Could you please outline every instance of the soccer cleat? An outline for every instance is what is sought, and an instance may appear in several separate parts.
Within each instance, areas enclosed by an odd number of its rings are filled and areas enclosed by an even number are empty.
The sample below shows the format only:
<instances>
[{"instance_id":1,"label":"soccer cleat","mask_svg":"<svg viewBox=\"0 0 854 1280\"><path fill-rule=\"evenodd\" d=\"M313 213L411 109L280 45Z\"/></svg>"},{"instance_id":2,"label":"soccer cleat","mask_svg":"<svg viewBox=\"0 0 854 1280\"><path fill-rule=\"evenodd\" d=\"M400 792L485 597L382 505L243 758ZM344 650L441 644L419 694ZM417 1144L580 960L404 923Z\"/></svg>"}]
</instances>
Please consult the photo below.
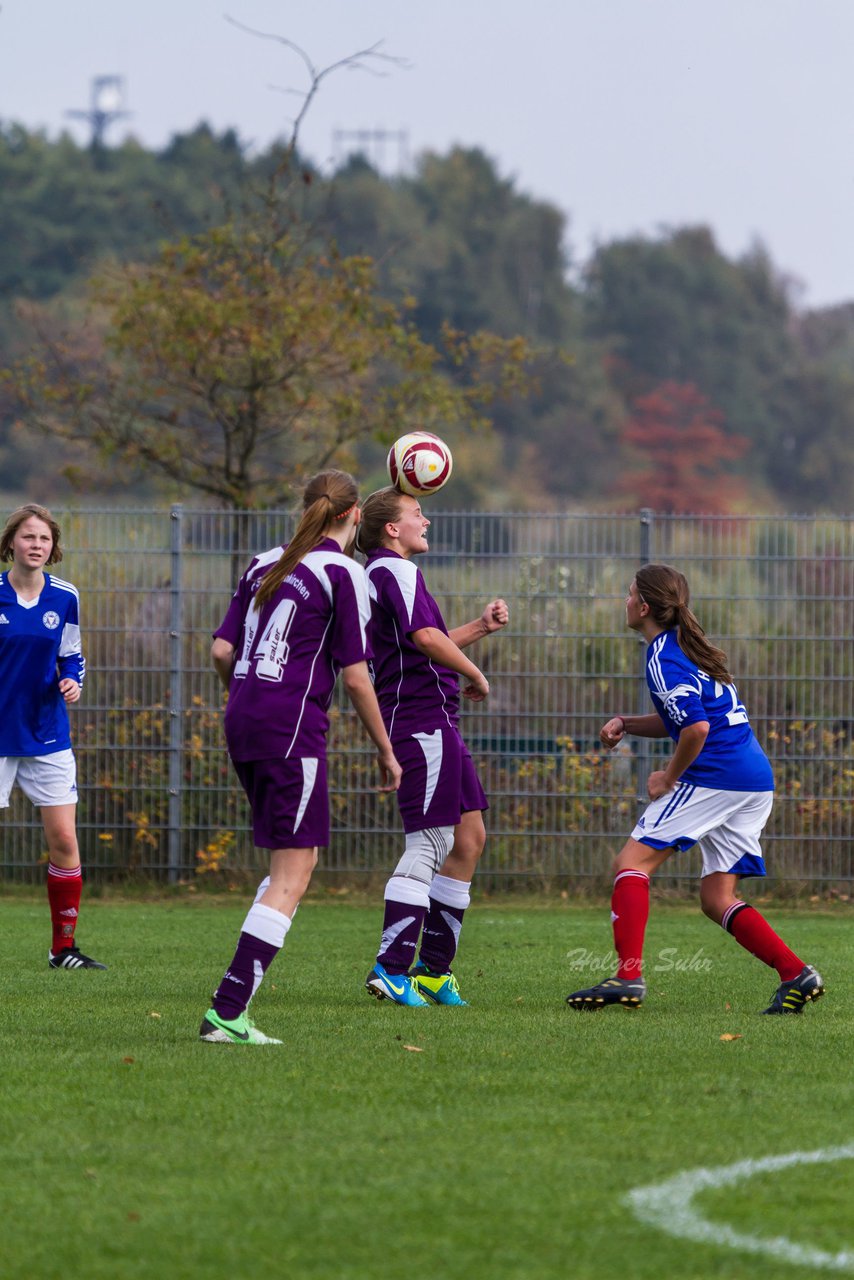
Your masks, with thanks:
<instances>
[{"instance_id":1,"label":"soccer cleat","mask_svg":"<svg viewBox=\"0 0 854 1280\"><path fill-rule=\"evenodd\" d=\"M594 1011L603 1008L607 1005L618 1004L628 1008L638 1008L646 996L646 985L643 979L629 980L614 977L594 986L571 993L565 1000L573 1009Z\"/></svg>"},{"instance_id":2,"label":"soccer cleat","mask_svg":"<svg viewBox=\"0 0 854 1280\"><path fill-rule=\"evenodd\" d=\"M420 994L413 980L407 973L390 975L378 961L366 978L365 985L368 992L380 1000L388 999L397 1004L410 1007L426 1006L427 1002Z\"/></svg>"},{"instance_id":3,"label":"soccer cleat","mask_svg":"<svg viewBox=\"0 0 854 1280\"><path fill-rule=\"evenodd\" d=\"M267 1036L256 1027L245 1011L233 1020L224 1020L211 1007L200 1024L199 1039L209 1043L262 1045L271 1044L282 1044L281 1040Z\"/></svg>"},{"instance_id":4,"label":"soccer cleat","mask_svg":"<svg viewBox=\"0 0 854 1280\"><path fill-rule=\"evenodd\" d=\"M56 953L48 951L49 967L56 969L76 969L83 968L87 969L106 970L107 966L85 955L76 947L62 949Z\"/></svg>"},{"instance_id":5,"label":"soccer cleat","mask_svg":"<svg viewBox=\"0 0 854 1280\"><path fill-rule=\"evenodd\" d=\"M443 973L435 973L420 962L412 971L410 976L419 994L435 1004L449 1006L467 1006L468 1002L461 998L456 977L450 971Z\"/></svg>"},{"instance_id":6,"label":"soccer cleat","mask_svg":"<svg viewBox=\"0 0 854 1280\"><path fill-rule=\"evenodd\" d=\"M821 976L813 966L807 964L797 977L780 985L769 1007L762 1011L763 1014L801 1014L806 1003L819 999L824 993L825 988Z\"/></svg>"}]
</instances>

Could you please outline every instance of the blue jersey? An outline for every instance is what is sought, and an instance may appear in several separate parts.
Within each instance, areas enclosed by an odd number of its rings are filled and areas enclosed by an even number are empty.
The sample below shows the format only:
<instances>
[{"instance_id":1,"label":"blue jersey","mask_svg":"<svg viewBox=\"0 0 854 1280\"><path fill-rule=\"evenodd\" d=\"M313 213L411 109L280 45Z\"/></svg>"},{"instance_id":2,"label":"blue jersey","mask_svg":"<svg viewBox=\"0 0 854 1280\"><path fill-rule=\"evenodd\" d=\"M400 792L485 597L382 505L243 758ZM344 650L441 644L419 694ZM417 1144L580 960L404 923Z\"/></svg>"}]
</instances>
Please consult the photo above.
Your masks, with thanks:
<instances>
[{"instance_id":1,"label":"blue jersey","mask_svg":"<svg viewBox=\"0 0 854 1280\"><path fill-rule=\"evenodd\" d=\"M78 592L72 584L45 573L45 584L39 596L29 601L22 600L8 581L8 573L0 573L0 757L21 757L52 754L69 748L71 744L67 708L58 686L60 680L67 677L82 685L85 672L85 662L81 651Z\"/></svg>"},{"instance_id":2,"label":"blue jersey","mask_svg":"<svg viewBox=\"0 0 854 1280\"><path fill-rule=\"evenodd\" d=\"M734 791L769 791L775 789L771 767L751 728L746 710L740 701L734 685L721 683L709 677L679 647L676 630L669 630L657 636L648 647L646 658L647 683L656 709L670 737L676 742L681 730L691 724L704 721L709 723L709 732L699 756L682 774L681 780L706 788Z\"/></svg>"}]
</instances>

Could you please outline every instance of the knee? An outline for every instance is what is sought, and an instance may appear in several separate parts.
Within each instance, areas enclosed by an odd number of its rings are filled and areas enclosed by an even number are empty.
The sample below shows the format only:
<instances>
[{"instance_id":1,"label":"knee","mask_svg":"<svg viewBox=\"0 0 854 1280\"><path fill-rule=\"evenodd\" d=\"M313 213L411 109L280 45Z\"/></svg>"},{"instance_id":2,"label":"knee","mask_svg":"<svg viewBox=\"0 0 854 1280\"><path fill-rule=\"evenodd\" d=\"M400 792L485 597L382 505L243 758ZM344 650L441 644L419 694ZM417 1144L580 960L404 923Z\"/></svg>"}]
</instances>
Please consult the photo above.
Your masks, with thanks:
<instances>
[{"instance_id":1,"label":"knee","mask_svg":"<svg viewBox=\"0 0 854 1280\"><path fill-rule=\"evenodd\" d=\"M716 924L720 924L726 911L735 899L729 894L710 888L705 887L701 883L700 900L701 908L704 914Z\"/></svg>"},{"instance_id":2,"label":"knee","mask_svg":"<svg viewBox=\"0 0 854 1280\"><path fill-rule=\"evenodd\" d=\"M428 888L447 856L453 841L453 828L449 827L425 829L407 834L405 850L394 872L394 879L410 879L421 883Z\"/></svg>"}]
</instances>

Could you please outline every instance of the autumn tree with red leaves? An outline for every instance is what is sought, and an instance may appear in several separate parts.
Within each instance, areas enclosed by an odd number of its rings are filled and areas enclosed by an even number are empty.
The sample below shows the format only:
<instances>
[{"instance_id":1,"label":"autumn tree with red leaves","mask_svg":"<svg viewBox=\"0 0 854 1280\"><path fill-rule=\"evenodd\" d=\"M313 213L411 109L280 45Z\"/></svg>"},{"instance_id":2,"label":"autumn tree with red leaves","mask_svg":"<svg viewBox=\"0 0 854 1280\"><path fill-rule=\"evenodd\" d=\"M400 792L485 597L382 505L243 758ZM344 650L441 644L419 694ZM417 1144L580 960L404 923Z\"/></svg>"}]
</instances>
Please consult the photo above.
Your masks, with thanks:
<instances>
[{"instance_id":1,"label":"autumn tree with red leaves","mask_svg":"<svg viewBox=\"0 0 854 1280\"><path fill-rule=\"evenodd\" d=\"M723 426L723 416L693 384L667 381L634 401L633 414L623 429L620 438L637 460L637 467L620 475L615 487L616 492L633 498L639 505L667 513L728 513L745 500L746 492L743 482L727 469L727 464L742 457L751 443L746 438L727 433Z\"/></svg>"}]
</instances>

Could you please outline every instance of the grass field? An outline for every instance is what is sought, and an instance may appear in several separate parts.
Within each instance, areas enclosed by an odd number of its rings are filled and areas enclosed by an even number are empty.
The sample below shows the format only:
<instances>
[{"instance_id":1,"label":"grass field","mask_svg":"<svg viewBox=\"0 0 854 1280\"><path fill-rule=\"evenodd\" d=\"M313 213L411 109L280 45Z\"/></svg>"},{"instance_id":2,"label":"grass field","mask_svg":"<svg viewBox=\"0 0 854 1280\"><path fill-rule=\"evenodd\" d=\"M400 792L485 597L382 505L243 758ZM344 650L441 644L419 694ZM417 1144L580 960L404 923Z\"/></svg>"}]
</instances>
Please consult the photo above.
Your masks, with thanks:
<instances>
[{"instance_id":1,"label":"grass field","mask_svg":"<svg viewBox=\"0 0 854 1280\"><path fill-rule=\"evenodd\" d=\"M688 1171L854 1144L851 1061L854 1026L854 912L767 909L772 922L825 975L829 995L799 1017L759 1018L778 979L690 907L656 904L647 941L649 997L642 1010L578 1014L564 1005L565 993L598 977L611 946L606 907L485 901L471 908L457 971L470 1008L407 1010L371 1001L361 987L379 936L380 906L308 900L252 1008L260 1028L286 1041L280 1048L209 1047L196 1041L198 1024L231 951L246 905L231 898L88 903L81 922L80 943L111 966L107 974L48 970L45 904L13 894L0 901L0 1014L3 1090L0 1179L5 1226L0 1271L8 1280L245 1277L489 1280L644 1280L781 1276L802 1280L822 1274L822 1255L837 1255L836 1272L854 1271L854 1158L763 1172L733 1187L712 1186L697 1195L693 1207L715 1226L705 1244L679 1239L638 1220L625 1199L633 1189ZM750 1239L784 1237L792 1244L774 1258L728 1247L725 1236L733 1230ZM796 1263L795 1246L823 1253Z\"/></svg>"}]
</instances>

